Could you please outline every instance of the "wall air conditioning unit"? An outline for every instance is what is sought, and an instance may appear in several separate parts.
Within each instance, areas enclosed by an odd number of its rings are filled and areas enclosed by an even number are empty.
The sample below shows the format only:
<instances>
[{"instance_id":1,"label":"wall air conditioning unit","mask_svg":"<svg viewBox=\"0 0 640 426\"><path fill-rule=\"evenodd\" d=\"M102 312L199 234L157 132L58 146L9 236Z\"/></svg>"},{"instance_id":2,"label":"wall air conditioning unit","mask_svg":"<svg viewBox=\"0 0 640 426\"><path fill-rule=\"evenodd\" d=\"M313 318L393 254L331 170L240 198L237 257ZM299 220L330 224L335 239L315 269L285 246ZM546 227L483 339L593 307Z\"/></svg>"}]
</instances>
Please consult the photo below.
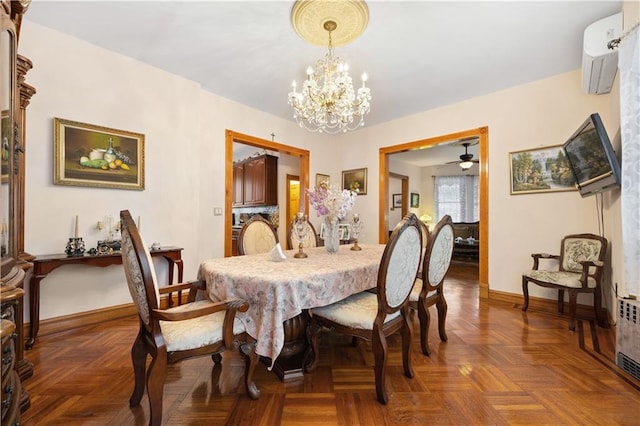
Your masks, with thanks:
<instances>
[{"instance_id":1,"label":"wall air conditioning unit","mask_svg":"<svg viewBox=\"0 0 640 426\"><path fill-rule=\"evenodd\" d=\"M608 42L621 36L623 23L622 12L594 22L584 30L583 47L582 70L582 81L583 89L586 93L593 94L604 94L610 92L615 78L618 66L618 55L617 48L612 50L607 47Z\"/></svg>"},{"instance_id":2,"label":"wall air conditioning unit","mask_svg":"<svg viewBox=\"0 0 640 426\"><path fill-rule=\"evenodd\" d=\"M640 381L640 301L629 299L618 299L616 341L616 364L626 372Z\"/></svg>"}]
</instances>

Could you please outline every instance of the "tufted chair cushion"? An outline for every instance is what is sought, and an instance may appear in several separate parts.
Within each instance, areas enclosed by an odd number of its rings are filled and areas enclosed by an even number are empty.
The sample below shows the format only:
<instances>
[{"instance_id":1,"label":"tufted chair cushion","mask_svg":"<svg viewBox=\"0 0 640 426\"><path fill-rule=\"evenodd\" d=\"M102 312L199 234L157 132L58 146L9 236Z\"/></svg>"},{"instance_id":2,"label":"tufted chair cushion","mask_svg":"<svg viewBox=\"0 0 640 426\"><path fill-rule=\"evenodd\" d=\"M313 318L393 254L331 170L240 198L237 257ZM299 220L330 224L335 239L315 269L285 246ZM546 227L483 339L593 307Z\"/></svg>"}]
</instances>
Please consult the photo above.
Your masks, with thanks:
<instances>
[{"instance_id":1,"label":"tufted chair cushion","mask_svg":"<svg viewBox=\"0 0 640 426\"><path fill-rule=\"evenodd\" d=\"M226 311L216 312L216 313L191 319L180 321L159 321L166 347L168 352L192 349L206 346L223 340L223 324ZM214 303L208 300L203 300L179 306L165 310L165 312L182 312L201 308ZM237 318L234 318L233 334L239 334L245 331L243 323Z\"/></svg>"},{"instance_id":2,"label":"tufted chair cushion","mask_svg":"<svg viewBox=\"0 0 640 426\"><path fill-rule=\"evenodd\" d=\"M368 292L360 292L340 301L327 306L313 309L313 314L341 324L345 326L365 330L372 330L373 326L378 310L378 303L376 294ZM394 313L385 317L385 323L395 318L400 314L400 310Z\"/></svg>"}]
</instances>

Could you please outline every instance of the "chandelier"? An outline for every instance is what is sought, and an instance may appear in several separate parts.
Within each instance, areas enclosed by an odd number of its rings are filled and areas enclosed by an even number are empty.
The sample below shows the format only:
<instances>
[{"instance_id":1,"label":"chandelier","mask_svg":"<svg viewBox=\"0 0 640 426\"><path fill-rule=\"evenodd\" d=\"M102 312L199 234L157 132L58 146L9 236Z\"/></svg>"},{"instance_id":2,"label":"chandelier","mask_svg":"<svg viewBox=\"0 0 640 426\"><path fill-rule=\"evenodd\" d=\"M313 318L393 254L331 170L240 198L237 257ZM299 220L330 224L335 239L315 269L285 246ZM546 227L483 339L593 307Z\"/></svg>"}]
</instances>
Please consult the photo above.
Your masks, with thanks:
<instances>
[{"instance_id":1,"label":"chandelier","mask_svg":"<svg viewBox=\"0 0 640 426\"><path fill-rule=\"evenodd\" d=\"M337 23L332 20L326 20L323 25L324 29L328 32L328 51L324 58L317 61L313 69L310 65L307 70L307 76L300 91L296 91L297 83L293 81L293 89L288 96L288 102L294 109L294 118L299 125L310 131L335 134L352 130L364 125L364 117L370 110L370 89L366 86L367 74L362 74L362 86L355 91L348 70L348 65L333 54L332 33L337 27Z\"/></svg>"}]
</instances>

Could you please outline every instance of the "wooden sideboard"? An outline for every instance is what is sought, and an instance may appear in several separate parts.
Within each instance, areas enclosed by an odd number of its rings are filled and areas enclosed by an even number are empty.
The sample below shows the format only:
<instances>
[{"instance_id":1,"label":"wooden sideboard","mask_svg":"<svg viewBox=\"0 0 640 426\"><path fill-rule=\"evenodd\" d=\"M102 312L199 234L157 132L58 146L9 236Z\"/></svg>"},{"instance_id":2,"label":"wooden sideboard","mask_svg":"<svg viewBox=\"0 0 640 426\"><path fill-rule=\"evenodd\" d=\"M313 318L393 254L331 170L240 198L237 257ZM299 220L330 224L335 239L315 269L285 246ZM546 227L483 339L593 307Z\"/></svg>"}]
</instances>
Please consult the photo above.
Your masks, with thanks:
<instances>
[{"instance_id":1,"label":"wooden sideboard","mask_svg":"<svg viewBox=\"0 0 640 426\"><path fill-rule=\"evenodd\" d=\"M112 265L122 264L121 252L115 252L110 254L91 256L88 255L71 257L64 254L38 255L32 260L33 264L33 272L29 284L30 329L29 339L26 343L26 348L30 349L35 343L39 328L40 286L43 279L52 271L62 266L76 264L99 267L104 267ZM168 272L168 284L173 284L173 279L174 265L178 269L178 282L182 282L183 278L183 263L181 257L182 247L167 246L154 250L150 251L152 257L161 257L168 261L169 265ZM169 301L171 305L171 298Z\"/></svg>"}]
</instances>

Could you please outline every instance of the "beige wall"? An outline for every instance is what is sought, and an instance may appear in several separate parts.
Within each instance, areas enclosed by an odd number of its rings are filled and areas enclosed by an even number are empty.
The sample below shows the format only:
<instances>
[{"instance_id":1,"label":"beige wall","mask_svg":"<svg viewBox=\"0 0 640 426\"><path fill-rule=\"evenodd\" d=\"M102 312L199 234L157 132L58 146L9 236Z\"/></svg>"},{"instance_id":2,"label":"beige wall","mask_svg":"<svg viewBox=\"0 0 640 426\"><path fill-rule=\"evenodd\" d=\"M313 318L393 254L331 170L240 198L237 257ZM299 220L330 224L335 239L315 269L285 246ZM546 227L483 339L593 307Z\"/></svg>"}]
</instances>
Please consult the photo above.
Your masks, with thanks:
<instances>
[{"instance_id":1,"label":"beige wall","mask_svg":"<svg viewBox=\"0 0 640 426\"><path fill-rule=\"evenodd\" d=\"M342 170L368 167L368 194L357 198L356 205L367 230L361 241L377 242L379 170L378 148L484 126L489 127L489 288L519 295L521 271L530 268L530 252L538 251L556 252L562 235L574 232L597 232L595 198L581 199L576 192L510 196L507 154L512 151L562 143L591 112L600 112L610 134L615 134L619 125L616 94L595 96L581 92L579 70L390 122L335 137L308 133L291 122L255 110L201 90L197 84L26 21L21 35L20 52L35 63L26 80L38 90L28 109L27 142L26 250L34 254L62 252L71 232L73 217L80 214L80 233L91 247L101 236L92 225L103 216L127 208L142 218L142 231L146 240L184 246L185 279L195 278L200 260L223 255L224 216L213 216L213 208L224 206L224 132L226 128L270 140L272 132L278 142L311 150L311 182L317 173L329 174L334 182L340 182ZM56 186L52 184L53 116L144 133L146 137L146 191L133 191ZM121 267L95 268L71 266L54 271L43 283L41 313L43 319L130 302ZM614 191L605 197L607 233L615 232L616 213L612 213L620 194ZM534 289L533 296L554 297L546 291ZM162 280L164 265L159 265Z\"/></svg>"}]
</instances>

